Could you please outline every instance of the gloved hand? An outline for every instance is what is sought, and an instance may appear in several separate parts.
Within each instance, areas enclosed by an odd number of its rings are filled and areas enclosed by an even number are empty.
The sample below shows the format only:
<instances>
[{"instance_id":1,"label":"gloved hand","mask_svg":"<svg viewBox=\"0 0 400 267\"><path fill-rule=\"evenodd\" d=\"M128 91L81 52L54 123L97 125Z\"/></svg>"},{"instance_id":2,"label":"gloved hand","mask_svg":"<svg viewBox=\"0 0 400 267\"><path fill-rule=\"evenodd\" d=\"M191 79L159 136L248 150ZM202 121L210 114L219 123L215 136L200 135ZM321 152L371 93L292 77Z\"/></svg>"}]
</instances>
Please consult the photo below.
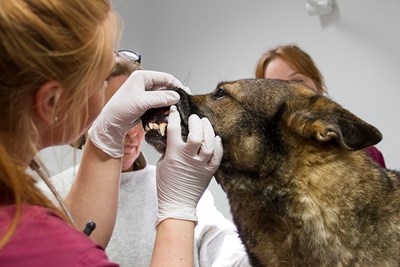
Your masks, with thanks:
<instances>
[{"instance_id":1,"label":"gloved hand","mask_svg":"<svg viewBox=\"0 0 400 267\"><path fill-rule=\"evenodd\" d=\"M189 116L189 134L186 143L181 138L180 116L175 106L172 105L168 120L167 135L167 147L165 155L157 164L157 169L156 173L157 181L158 209L158 215L156 226L162 221L168 218L174 218L195 221L197 222L196 209L198 202L205 190L208 186L212 177L217 170L221 161L223 152L221 138L215 135L209 120L205 118L201 119L196 115Z\"/></svg>"},{"instance_id":2,"label":"gloved hand","mask_svg":"<svg viewBox=\"0 0 400 267\"><path fill-rule=\"evenodd\" d=\"M122 157L124 152L123 142L126 134L133 126L140 122L139 118L149 109L158 107L169 106L178 102L180 97L175 91L157 91L156 89L164 88L179 87L189 90L183 86L181 82L171 75L161 72L137 70L131 74L127 80L108 102L103 109L88 131L90 139L94 145L112 157Z\"/></svg>"}]
</instances>

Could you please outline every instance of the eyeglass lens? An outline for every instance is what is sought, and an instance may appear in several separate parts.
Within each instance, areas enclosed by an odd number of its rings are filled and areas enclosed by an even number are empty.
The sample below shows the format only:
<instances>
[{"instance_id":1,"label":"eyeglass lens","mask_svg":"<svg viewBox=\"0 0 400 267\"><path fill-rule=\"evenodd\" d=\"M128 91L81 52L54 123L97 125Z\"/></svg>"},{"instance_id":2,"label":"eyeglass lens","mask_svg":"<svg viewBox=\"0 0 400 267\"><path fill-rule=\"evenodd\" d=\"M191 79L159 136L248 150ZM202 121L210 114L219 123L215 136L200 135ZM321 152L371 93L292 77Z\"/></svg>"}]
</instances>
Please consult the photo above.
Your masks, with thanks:
<instances>
[{"instance_id":1,"label":"eyeglass lens","mask_svg":"<svg viewBox=\"0 0 400 267\"><path fill-rule=\"evenodd\" d=\"M118 50L117 55L127 60L134 61L140 63L141 61L141 55L138 54L138 53L128 50Z\"/></svg>"}]
</instances>

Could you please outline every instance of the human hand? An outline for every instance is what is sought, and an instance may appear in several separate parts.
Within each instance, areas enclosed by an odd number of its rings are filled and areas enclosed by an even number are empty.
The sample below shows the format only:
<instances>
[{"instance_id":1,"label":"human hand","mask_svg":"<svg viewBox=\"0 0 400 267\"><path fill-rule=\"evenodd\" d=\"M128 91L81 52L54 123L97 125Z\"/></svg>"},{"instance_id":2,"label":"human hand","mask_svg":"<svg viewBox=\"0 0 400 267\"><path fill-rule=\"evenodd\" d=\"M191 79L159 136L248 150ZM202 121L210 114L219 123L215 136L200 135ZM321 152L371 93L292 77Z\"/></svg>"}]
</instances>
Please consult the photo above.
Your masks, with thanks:
<instances>
[{"instance_id":1,"label":"human hand","mask_svg":"<svg viewBox=\"0 0 400 267\"><path fill-rule=\"evenodd\" d=\"M208 186L212 177L218 168L222 158L223 151L221 137L215 136L214 131L208 119L204 118L200 119L196 114L189 117L189 133L186 143L182 140L181 135L180 116L175 106L171 106L168 122L167 133L167 147L165 155L157 164L157 175L158 215L156 225L168 218L174 218L186 220L197 221L196 210L197 203Z\"/></svg>"},{"instance_id":2,"label":"human hand","mask_svg":"<svg viewBox=\"0 0 400 267\"><path fill-rule=\"evenodd\" d=\"M139 119L148 109L160 107L169 106L178 102L180 97L177 92L166 90L164 91L156 89L165 88L178 87L188 89L183 86L181 82L171 75L161 72L137 70L131 74L127 80L108 102L90 128L88 133L93 144L112 157L122 157L124 151L123 144L124 138L129 129L130 129L140 121Z\"/></svg>"}]
</instances>

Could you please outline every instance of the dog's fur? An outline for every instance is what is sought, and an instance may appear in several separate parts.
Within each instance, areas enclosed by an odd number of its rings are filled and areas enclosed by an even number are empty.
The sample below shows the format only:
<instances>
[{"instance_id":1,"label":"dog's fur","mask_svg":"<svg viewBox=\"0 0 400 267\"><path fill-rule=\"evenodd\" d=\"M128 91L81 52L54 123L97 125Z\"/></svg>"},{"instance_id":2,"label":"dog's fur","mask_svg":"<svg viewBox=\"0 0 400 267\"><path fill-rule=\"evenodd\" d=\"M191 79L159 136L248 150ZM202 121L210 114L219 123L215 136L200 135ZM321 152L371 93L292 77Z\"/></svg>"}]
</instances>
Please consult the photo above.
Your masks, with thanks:
<instances>
[{"instance_id":1,"label":"dog's fur","mask_svg":"<svg viewBox=\"0 0 400 267\"><path fill-rule=\"evenodd\" d=\"M319 95L300 83L272 80L248 80L220 83L212 93L205 95L188 95L180 90L181 100L178 105L186 136L188 116L193 113L209 119L218 135L222 137L224 149L222 162L215 176L228 197L232 215L240 237L246 247L252 266L400 266L400 181L398 172L383 169L370 159L362 149L381 141L381 135L378 130L327 98ZM149 133L145 136L148 142L160 145L160 138ZM164 145L158 149L165 150Z\"/></svg>"}]
</instances>

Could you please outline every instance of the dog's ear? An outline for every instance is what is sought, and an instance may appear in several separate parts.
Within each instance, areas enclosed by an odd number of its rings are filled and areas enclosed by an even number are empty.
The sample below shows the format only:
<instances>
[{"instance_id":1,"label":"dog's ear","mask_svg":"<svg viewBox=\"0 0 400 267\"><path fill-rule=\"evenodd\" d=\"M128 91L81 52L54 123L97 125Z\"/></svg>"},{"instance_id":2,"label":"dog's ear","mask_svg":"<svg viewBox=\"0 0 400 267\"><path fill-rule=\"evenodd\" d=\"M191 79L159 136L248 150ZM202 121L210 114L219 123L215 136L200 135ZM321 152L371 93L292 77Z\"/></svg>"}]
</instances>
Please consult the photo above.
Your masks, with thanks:
<instances>
[{"instance_id":1,"label":"dog's ear","mask_svg":"<svg viewBox=\"0 0 400 267\"><path fill-rule=\"evenodd\" d=\"M337 144L341 147L347 150L358 150L373 145L381 141L382 136L379 130L359 118L333 101L321 96L313 96L315 97L305 98L286 103L285 114L285 121L290 130L306 138L312 139L322 144Z\"/></svg>"}]
</instances>

